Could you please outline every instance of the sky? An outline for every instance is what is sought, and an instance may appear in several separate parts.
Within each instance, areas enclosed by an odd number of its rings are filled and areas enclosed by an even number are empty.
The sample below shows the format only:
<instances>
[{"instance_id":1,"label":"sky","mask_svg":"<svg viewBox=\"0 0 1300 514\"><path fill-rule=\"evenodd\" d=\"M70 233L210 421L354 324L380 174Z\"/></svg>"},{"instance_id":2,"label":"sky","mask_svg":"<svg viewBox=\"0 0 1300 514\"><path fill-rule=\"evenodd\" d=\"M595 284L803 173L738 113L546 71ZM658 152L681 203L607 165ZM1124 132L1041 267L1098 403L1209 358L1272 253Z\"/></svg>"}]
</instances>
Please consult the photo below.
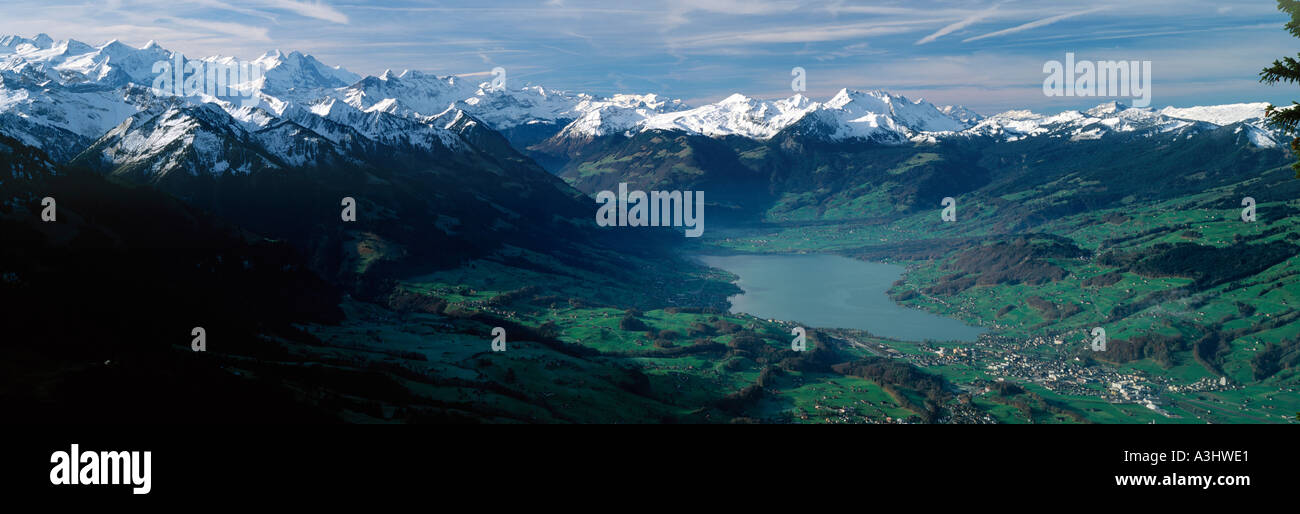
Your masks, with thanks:
<instances>
[{"instance_id":1,"label":"sky","mask_svg":"<svg viewBox=\"0 0 1300 514\"><path fill-rule=\"evenodd\" d=\"M1043 94L1044 63L1074 53L1077 59L1152 61L1152 108L1261 101L1285 104L1300 97L1300 87L1260 85L1257 73L1279 56L1300 54L1300 41L1282 30L1288 18L1269 0L1112 0L1085 2L1047 0L855 1L747 0L589 1L567 0L504 1L214 0L119 0L104 2L50 0L6 3L0 33L35 37L37 33L99 45L113 39L139 47L151 40L190 56L229 55L252 60L269 50L299 51L366 76L407 69L488 79L492 67L504 67L511 87L528 84L592 94L655 93L699 106L738 93L760 98L790 97L792 67L806 69L806 95L823 100L842 88L880 89L941 104L960 104L986 115L1012 108L1049 113L1091 107L1109 98L1050 97Z\"/></svg>"}]
</instances>

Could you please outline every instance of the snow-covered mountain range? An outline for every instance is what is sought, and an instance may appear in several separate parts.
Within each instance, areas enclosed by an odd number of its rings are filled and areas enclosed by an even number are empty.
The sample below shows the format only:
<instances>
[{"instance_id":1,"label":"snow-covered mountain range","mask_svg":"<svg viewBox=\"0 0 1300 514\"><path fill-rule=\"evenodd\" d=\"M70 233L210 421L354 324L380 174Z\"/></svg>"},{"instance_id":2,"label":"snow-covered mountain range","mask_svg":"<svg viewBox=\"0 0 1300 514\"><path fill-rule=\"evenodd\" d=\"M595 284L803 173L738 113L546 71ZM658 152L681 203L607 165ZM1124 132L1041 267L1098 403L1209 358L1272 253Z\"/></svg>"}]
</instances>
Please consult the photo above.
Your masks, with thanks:
<instances>
[{"instance_id":1,"label":"snow-covered mountain range","mask_svg":"<svg viewBox=\"0 0 1300 514\"><path fill-rule=\"evenodd\" d=\"M1060 137L1075 141L1099 138L1108 133L1189 133L1237 123L1257 147L1275 147L1281 137L1263 123L1264 103L1162 109L1132 108L1113 101L1088 110L1045 115L1013 110L985 118L961 106L939 106L878 90L843 90L822 103L798 94L779 100L759 100L736 94L715 103L694 107L653 94L600 96L553 90L533 85L495 90L454 76L438 76L412 71L363 77L301 53L273 51L251 62L262 70L255 80L233 86L248 97L241 100L199 94L180 99L181 104L216 106L240 126L231 128L231 137L259 139L277 162L295 166L317 156L300 142L270 140L277 134L307 135L337 145L358 144L358 139L388 145L456 148L464 144L464 125L481 123L505 135L518 150L544 140L560 145L573 145L599 137L648 131L675 131L703 136L769 139L787 130L835 141L863 140L889 144L932 141L949 137L988 137L1011 140L1033 137ZM235 63L232 57L183 58L153 42L136 49L115 41L95 46L72 40L56 41L43 33L31 39L17 36L0 37L0 132L48 152L57 160L68 160L106 136L129 146L101 156L111 161L141 158L193 133L177 129L212 122L213 111L183 110L166 91L154 89L154 63L178 60L198 66ZM143 125L152 128L148 134L129 134ZM203 120L189 119L201 111Z\"/></svg>"}]
</instances>

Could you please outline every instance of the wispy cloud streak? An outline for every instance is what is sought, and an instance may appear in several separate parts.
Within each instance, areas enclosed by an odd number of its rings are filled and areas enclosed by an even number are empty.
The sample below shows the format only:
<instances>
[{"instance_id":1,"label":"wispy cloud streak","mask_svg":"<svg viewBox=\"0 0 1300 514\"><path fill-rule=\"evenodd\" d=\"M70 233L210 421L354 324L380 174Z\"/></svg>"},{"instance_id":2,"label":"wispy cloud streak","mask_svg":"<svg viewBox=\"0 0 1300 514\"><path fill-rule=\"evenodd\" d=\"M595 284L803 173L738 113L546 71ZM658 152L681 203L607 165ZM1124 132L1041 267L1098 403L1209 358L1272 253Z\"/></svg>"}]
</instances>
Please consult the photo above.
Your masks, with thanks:
<instances>
[{"instance_id":1,"label":"wispy cloud streak","mask_svg":"<svg viewBox=\"0 0 1300 514\"><path fill-rule=\"evenodd\" d=\"M957 31L984 20L992 16L996 11L999 5L996 5L986 10L978 12L971 16L952 24L948 25L933 33L917 41L915 45L924 45L953 32Z\"/></svg>"},{"instance_id":2,"label":"wispy cloud streak","mask_svg":"<svg viewBox=\"0 0 1300 514\"><path fill-rule=\"evenodd\" d=\"M1101 7L1092 9L1059 15L1027 23L1006 29L969 38L963 40L963 42L967 42L1003 36L1049 25L1066 19L1102 11L1108 9L1108 7Z\"/></svg>"}]
</instances>

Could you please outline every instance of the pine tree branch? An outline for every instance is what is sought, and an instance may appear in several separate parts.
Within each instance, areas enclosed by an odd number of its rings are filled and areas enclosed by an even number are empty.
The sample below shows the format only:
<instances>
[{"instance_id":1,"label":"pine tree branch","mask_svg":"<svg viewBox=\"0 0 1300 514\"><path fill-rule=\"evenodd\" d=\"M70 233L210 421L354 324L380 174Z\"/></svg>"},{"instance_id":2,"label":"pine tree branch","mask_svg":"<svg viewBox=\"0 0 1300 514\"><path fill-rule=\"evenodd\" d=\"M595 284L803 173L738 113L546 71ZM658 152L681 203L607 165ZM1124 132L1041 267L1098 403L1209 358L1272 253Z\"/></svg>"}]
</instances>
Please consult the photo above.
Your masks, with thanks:
<instances>
[{"instance_id":1,"label":"pine tree branch","mask_svg":"<svg viewBox=\"0 0 1300 514\"><path fill-rule=\"evenodd\" d=\"M1300 62L1291 57L1283 57L1282 59L1274 61L1272 65L1266 68L1260 72L1260 82L1268 84L1275 84L1282 81L1293 84L1300 81Z\"/></svg>"},{"instance_id":2,"label":"pine tree branch","mask_svg":"<svg viewBox=\"0 0 1300 514\"><path fill-rule=\"evenodd\" d=\"M1294 133L1300 124L1300 103L1294 102L1287 108L1280 108L1270 105L1265 109L1265 117L1269 125L1274 128L1289 133Z\"/></svg>"},{"instance_id":3,"label":"pine tree branch","mask_svg":"<svg viewBox=\"0 0 1300 514\"><path fill-rule=\"evenodd\" d=\"M1300 37L1300 1L1294 0L1278 0L1278 9L1291 15L1291 21L1284 26L1293 36Z\"/></svg>"}]
</instances>

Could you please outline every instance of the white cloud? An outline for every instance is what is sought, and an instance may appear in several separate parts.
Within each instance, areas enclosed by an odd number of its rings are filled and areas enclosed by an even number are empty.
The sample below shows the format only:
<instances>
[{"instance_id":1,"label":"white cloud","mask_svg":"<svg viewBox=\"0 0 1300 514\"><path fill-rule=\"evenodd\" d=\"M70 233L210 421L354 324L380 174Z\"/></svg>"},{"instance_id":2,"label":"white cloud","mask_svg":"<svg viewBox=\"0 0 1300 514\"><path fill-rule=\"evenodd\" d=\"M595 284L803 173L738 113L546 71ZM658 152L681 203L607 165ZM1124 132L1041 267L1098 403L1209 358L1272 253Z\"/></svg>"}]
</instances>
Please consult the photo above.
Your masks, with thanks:
<instances>
[{"instance_id":1,"label":"white cloud","mask_svg":"<svg viewBox=\"0 0 1300 514\"><path fill-rule=\"evenodd\" d=\"M997 37L1033 29L1048 25L1070 18L1088 14L1108 9L1107 7L1101 7L1092 9L1059 15L1027 23L1010 28L969 38L963 40L963 42L969 42L988 38Z\"/></svg>"},{"instance_id":2,"label":"white cloud","mask_svg":"<svg viewBox=\"0 0 1300 514\"><path fill-rule=\"evenodd\" d=\"M916 25L933 23L932 19L915 21L847 24L831 26L821 25L813 25L735 32L710 34L679 39L670 42L671 46L685 48L773 43L803 43L847 40L868 37L917 31Z\"/></svg>"},{"instance_id":3,"label":"white cloud","mask_svg":"<svg viewBox=\"0 0 1300 514\"><path fill-rule=\"evenodd\" d=\"M183 18L163 18L163 19L184 27L234 36L247 41L270 41L269 32L267 28L228 22L218 22L214 21Z\"/></svg>"},{"instance_id":4,"label":"white cloud","mask_svg":"<svg viewBox=\"0 0 1300 514\"><path fill-rule=\"evenodd\" d=\"M259 0L262 4L269 8L288 11L303 16L341 24L349 24L349 18L344 14L320 1L272 0Z\"/></svg>"},{"instance_id":5,"label":"white cloud","mask_svg":"<svg viewBox=\"0 0 1300 514\"><path fill-rule=\"evenodd\" d=\"M978 12L964 19L946 26L935 32L917 41L915 45L922 45L933 41L939 38L983 20L993 15L999 6L995 5L987 10Z\"/></svg>"}]
</instances>

